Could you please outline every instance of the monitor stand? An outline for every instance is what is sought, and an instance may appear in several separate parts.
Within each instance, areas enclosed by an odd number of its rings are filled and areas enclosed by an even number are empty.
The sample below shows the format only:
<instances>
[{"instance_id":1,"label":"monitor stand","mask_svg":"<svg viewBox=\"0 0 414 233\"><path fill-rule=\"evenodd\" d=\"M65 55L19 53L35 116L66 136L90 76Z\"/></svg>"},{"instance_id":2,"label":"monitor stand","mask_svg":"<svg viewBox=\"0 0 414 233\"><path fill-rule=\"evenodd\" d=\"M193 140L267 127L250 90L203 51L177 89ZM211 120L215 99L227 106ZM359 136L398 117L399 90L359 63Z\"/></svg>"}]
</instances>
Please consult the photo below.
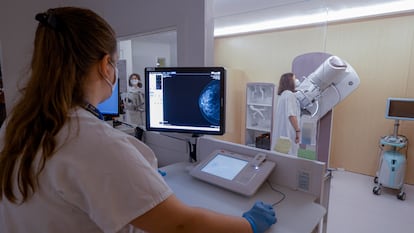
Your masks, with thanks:
<instances>
[{"instance_id":1,"label":"monitor stand","mask_svg":"<svg viewBox=\"0 0 414 233\"><path fill-rule=\"evenodd\" d=\"M196 154L197 150L196 149L197 145L196 145L198 137L202 136L197 134L192 134L191 138L192 136L192 139L194 139L189 141L190 146L190 150L189 155L190 162L197 162L197 152Z\"/></svg>"},{"instance_id":2,"label":"monitor stand","mask_svg":"<svg viewBox=\"0 0 414 233\"><path fill-rule=\"evenodd\" d=\"M161 134L168 137L174 138L180 140L186 141L188 143L189 149L189 162L193 163L196 162L197 162L197 141L199 137L204 136L199 134L195 134L175 133L170 133L162 132L164 133L159 133Z\"/></svg>"}]
</instances>

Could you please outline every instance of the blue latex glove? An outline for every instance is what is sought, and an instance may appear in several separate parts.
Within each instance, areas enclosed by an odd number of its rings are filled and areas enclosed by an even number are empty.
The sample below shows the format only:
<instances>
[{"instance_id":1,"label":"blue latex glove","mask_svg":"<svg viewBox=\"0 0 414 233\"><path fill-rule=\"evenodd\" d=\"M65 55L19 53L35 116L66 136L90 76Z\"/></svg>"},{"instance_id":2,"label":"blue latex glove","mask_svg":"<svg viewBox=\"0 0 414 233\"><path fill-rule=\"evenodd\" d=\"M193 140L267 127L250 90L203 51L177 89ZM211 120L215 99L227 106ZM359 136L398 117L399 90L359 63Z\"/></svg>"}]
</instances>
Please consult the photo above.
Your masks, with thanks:
<instances>
[{"instance_id":1,"label":"blue latex glove","mask_svg":"<svg viewBox=\"0 0 414 233\"><path fill-rule=\"evenodd\" d=\"M159 169L158 168L158 172L162 177L163 175L163 177L167 175L167 173L166 172Z\"/></svg>"},{"instance_id":2,"label":"blue latex glove","mask_svg":"<svg viewBox=\"0 0 414 233\"><path fill-rule=\"evenodd\" d=\"M264 203L260 201L257 201L251 209L243 214L242 216L247 219L250 224L252 228L254 233L262 233L264 232L271 227L271 225L275 224L277 220L276 218L276 214L272 206Z\"/></svg>"}]
</instances>

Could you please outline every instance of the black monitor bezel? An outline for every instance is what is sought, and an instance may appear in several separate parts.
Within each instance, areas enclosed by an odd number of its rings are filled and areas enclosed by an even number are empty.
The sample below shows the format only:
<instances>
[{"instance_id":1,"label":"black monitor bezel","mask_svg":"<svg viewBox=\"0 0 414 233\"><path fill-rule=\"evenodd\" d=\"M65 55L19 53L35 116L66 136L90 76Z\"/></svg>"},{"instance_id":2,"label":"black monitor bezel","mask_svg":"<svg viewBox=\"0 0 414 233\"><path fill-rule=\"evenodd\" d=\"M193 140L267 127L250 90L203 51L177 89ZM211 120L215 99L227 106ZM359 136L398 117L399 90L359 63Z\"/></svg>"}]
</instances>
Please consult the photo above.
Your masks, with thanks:
<instances>
[{"instance_id":1,"label":"black monitor bezel","mask_svg":"<svg viewBox=\"0 0 414 233\"><path fill-rule=\"evenodd\" d=\"M149 131L165 132L176 133L182 133L196 135L223 135L225 132L225 123L226 83L226 71L224 67L211 66L213 67L145 67L145 114L146 130ZM149 73L152 72L174 72L172 71L189 73L194 72L210 72L219 71L220 73L220 120L219 131L200 130L188 129L164 128L158 127L154 127L150 125L150 102L149 94L150 96L149 87Z\"/></svg>"}]
</instances>

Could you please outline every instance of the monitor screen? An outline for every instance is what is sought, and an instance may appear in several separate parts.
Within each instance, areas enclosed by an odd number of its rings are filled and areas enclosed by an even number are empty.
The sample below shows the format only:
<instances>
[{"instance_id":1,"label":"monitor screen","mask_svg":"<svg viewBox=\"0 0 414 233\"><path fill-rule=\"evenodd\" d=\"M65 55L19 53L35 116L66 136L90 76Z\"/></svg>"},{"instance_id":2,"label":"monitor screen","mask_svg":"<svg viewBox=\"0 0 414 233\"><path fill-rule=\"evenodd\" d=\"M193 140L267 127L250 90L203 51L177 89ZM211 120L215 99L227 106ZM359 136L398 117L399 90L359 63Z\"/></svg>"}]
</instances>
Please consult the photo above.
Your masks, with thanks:
<instances>
[{"instance_id":1,"label":"monitor screen","mask_svg":"<svg viewBox=\"0 0 414 233\"><path fill-rule=\"evenodd\" d=\"M120 101L119 92L120 94L119 85L119 79L118 79L115 85L115 87L111 96L107 99L99 104L98 105L98 109L104 116L105 117L115 117L119 116L120 108L119 99Z\"/></svg>"},{"instance_id":2,"label":"monitor screen","mask_svg":"<svg viewBox=\"0 0 414 233\"><path fill-rule=\"evenodd\" d=\"M201 169L201 171L220 177L229 180L233 180L248 163L248 161L243 160L221 154L217 154L210 162L206 164L206 166Z\"/></svg>"},{"instance_id":3,"label":"monitor screen","mask_svg":"<svg viewBox=\"0 0 414 233\"><path fill-rule=\"evenodd\" d=\"M414 120L414 99L412 98L388 98L387 101L385 118L389 119L400 120Z\"/></svg>"},{"instance_id":4,"label":"monitor screen","mask_svg":"<svg viewBox=\"0 0 414 233\"><path fill-rule=\"evenodd\" d=\"M224 134L225 130L225 69L222 67L155 67L145 69L145 90L146 112L146 129L150 131L158 131L183 133L220 135Z\"/></svg>"}]
</instances>

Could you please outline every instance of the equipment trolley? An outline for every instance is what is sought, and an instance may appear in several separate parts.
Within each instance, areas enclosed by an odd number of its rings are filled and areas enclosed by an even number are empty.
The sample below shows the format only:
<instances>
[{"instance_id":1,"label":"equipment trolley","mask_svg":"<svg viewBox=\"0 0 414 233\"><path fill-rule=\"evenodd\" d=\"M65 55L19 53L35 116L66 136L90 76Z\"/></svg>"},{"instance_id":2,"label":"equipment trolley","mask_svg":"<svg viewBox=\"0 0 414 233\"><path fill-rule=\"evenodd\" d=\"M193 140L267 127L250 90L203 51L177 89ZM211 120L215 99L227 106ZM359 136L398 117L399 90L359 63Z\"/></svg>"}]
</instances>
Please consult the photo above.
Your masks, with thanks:
<instances>
[{"instance_id":1,"label":"equipment trolley","mask_svg":"<svg viewBox=\"0 0 414 233\"><path fill-rule=\"evenodd\" d=\"M405 172L407 164L408 140L404 135L398 135L399 121L414 121L414 98L400 98L388 97L386 104L385 118L395 120L393 134L388 136L382 137L380 140L380 147L381 149L379 153L380 156L379 161L378 168L374 182L376 185L373 189L373 193L377 195L381 195L381 188L386 187L394 189L399 189L399 192L396 197L401 200L405 200L404 184Z\"/></svg>"},{"instance_id":2,"label":"equipment trolley","mask_svg":"<svg viewBox=\"0 0 414 233\"><path fill-rule=\"evenodd\" d=\"M396 197L400 200L405 200L406 194L404 191L404 181L406 166L406 151L408 142L406 137L401 135L396 136L393 135L389 136L385 136L380 139L380 156L379 160L378 169L374 181L376 185L373 189L373 193L380 196L382 187L400 190ZM405 153L403 152L405 147Z\"/></svg>"}]
</instances>

